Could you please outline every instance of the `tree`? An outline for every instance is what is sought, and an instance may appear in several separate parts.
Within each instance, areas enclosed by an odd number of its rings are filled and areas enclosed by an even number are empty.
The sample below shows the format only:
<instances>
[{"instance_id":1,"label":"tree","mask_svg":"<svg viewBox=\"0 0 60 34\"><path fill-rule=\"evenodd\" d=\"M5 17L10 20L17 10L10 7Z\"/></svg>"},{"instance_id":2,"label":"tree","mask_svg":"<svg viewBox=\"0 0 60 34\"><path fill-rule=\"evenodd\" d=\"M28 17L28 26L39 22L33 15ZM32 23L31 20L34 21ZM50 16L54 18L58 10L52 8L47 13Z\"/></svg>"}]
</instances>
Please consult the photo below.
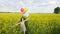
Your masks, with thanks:
<instances>
[{"instance_id":1,"label":"tree","mask_svg":"<svg viewBox=\"0 0 60 34\"><path fill-rule=\"evenodd\" d=\"M56 7L54 10L54 13L59 14L60 12L60 7Z\"/></svg>"}]
</instances>

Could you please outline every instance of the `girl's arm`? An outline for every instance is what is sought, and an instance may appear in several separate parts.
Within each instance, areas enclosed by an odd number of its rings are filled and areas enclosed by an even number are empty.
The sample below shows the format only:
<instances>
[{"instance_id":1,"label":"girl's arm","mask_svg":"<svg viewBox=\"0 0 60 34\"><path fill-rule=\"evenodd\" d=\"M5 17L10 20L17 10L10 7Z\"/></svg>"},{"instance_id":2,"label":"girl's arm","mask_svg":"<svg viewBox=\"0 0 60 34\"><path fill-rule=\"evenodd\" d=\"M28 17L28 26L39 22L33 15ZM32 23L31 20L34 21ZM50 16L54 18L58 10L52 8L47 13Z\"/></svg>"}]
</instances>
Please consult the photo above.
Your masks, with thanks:
<instances>
[{"instance_id":1,"label":"girl's arm","mask_svg":"<svg viewBox=\"0 0 60 34\"><path fill-rule=\"evenodd\" d=\"M24 21L26 21L30 18L28 18Z\"/></svg>"},{"instance_id":2,"label":"girl's arm","mask_svg":"<svg viewBox=\"0 0 60 34\"><path fill-rule=\"evenodd\" d=\"M16 26L19 24L21 23L17 23Z\"/></svg>"},{"instance_id":3,"label":"girl's arm","mask_svg":"<svg viewBox=\"0 0 60 34\"><path fill-rule=\"evenodd\" d=\"M13 27L14 27L18 25L19 24L21 23L18 23L12 26Z\"/></svg>"}]
</instances>

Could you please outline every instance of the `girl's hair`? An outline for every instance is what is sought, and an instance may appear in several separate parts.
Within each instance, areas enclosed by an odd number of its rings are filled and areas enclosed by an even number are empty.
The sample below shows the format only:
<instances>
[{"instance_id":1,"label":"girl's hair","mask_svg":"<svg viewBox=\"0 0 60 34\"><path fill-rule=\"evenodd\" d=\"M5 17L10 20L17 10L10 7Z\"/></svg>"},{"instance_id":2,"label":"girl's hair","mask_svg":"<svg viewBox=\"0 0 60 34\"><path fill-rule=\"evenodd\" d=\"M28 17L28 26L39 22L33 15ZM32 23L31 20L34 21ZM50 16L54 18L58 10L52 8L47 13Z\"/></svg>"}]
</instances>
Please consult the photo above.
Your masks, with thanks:
<instances>
[{"instance_id":1,"label":"girl's hair","mask_svg":"<svg viewBox=\"0 0 60 34\"><path fill-rule=\"evenodd\" d=\"M22 17L21 16L20 21L22 21L22 18L25 20L27 18L23 17Z\"/></svg>"}]
</instances>

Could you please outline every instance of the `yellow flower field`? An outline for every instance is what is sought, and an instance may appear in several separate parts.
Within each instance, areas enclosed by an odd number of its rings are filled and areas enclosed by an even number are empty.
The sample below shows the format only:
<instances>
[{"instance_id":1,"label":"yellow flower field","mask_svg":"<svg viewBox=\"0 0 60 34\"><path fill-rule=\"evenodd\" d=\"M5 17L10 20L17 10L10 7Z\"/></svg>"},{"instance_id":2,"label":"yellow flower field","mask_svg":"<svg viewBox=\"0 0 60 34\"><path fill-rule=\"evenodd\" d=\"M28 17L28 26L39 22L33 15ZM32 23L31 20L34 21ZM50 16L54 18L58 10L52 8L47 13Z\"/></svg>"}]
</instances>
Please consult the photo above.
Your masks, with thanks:
<instances>
[{"instance_id":1,"label":"yellow flower field","mask_svg":"<svg viewBox=\"0 0 60 34\"><path fill-rule=\"evenodd\" d=\"M26 21L26 25L28 33L29 34L60 34L60 14L30 14L28 18L29 18L27 22ZM12 26L19 22L19 21L22 16L22 14L18 13L0 13L0 34L21 34L21 30L20 25L16 26L13 28L10 27Z\"/></svg>"}]
</instances>

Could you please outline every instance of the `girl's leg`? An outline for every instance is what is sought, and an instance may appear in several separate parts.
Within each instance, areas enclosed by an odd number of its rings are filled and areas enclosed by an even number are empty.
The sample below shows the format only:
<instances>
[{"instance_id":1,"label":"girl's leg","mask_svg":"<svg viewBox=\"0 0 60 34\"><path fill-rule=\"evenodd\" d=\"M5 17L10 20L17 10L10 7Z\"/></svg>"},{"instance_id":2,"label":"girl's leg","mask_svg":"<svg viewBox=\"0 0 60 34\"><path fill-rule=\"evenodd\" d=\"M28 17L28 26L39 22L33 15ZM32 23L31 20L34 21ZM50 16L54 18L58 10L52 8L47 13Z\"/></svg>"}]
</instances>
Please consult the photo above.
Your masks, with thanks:
<instances>
[{"instance_id":1,"label":"girl's leg","mask_svg":"<svg viewBox=\"0 0 60 34\"><path fill-rule=\"evenodd\" d=\"M29 34L28 33L27 31L25 31L21 33L25 34Z\"/></svg>"},{"instance_id":2,"label":"girl's leg","mask_svg":"<svg viewBox=\"0 0 60 34\"><path fill-rule=\"evenodd\" d=\"M28 31L25 31L25 34L28 34Z\"/></svg>"},{"instance_id":3,"label":"girl's leg","mask_svg":"<svg viewBox=\"0 0 60 34\"><path fill-rule=\"evenodd\" d=\"M23 32L22 30L22 34L25 34L24 30Z\"/></svg>"},{"instance_id":4,"label":"girl's leg","mask_svg":"<svg viewBox=\"0 0 60 34\"><path fill-rule=\"evenodd\" d=\"M25 34L25 30L24 33Z\"/></svg>"}]
</instances>

